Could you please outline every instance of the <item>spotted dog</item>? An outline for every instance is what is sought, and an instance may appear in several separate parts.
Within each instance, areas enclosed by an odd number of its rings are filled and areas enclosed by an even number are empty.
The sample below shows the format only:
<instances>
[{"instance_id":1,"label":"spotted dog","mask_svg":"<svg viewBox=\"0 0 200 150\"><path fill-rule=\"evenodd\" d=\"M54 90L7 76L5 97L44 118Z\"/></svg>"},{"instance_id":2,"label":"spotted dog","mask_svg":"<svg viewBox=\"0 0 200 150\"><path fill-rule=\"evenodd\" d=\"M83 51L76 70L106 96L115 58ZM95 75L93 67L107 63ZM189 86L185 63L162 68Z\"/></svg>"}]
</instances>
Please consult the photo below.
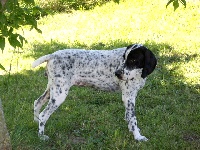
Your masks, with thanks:
<instances>
[{"instance_id":1,"label":"spotted dog","mask_svg":"<svg viewBox=\"0 0 200 150\"><path fill-rule=\"evenodd\" d=\"M82 86L89 86L101 89L102 90L113 91L122 90L122 100L125 106L125 118L128 123L129 130L133 133L135 140L142 141L147 141L148 139L140 134L140 131L137 125L137 122L135 114L135 101L138 91L145 85L146 77L154 71L157 61L153 53L148 49L144 46L140 44L135 44L127 47L120 48L112 50L93 50L71 49L60 50L52 54L46 55L41 57L34 62L32 66L33 68L43 63L43 62L47 62L46 71L48 78L48 82L46 90L34 103L34 120L39 122L39 132L38 134L41 139L46 140L48 139L48 136L44 135L44 129L46 122L49 118L52 113L64 102L71 86L75 85ZM47 105L41 113L39 113L41 108L48 100Z\"/></svg>"}]
</instances>

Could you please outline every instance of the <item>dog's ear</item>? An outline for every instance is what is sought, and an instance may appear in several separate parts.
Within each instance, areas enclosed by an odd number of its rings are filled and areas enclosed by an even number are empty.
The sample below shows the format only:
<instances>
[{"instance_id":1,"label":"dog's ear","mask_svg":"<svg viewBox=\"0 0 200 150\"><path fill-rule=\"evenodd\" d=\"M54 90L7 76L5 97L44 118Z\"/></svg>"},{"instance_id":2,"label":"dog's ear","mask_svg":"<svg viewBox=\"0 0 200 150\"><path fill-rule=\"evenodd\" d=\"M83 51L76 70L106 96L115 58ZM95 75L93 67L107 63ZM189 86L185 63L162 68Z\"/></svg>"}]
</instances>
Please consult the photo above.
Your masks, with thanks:
<instances>
[{"instance_id":1,"label":"dog's ear","mask_svg":"<svg viewBox=\"0 0 200 150\"><path fill-rule=\"evenodd\" d=\"M155 56L151 51L146 48L145 47L144 56L144 68L143 68L141 77L144 78L145 78L154 71L155 68L157 64L157 60Z\"/></svg>"}]
</instances>

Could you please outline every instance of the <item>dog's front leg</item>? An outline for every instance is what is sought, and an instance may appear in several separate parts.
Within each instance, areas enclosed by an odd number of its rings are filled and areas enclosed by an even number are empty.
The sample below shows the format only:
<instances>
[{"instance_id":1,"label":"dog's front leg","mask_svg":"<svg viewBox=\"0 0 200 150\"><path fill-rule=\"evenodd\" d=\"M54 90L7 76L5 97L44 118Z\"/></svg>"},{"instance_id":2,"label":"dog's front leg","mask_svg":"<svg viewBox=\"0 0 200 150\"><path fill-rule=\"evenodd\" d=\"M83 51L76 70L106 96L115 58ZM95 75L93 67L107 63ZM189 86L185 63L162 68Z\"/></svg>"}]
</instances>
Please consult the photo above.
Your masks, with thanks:
<instances>
[{"instance_id":1,"label":"dog's front leg","mask_svg":"<svg viewBox=\"0 0 200 150\"><path fill-rule=\"evenodd\" d=\"M142 141L146 141L148 140L144 135L143 137L140 133L140 130L137 125L137 121L135 113L135 101L137 94L137 93L139 89L133 88L135 89L131 88L130 87L132 86L126 87L129 85L127 84L126 84L125 88L122 89L122 99L124 103L126 111L125 112L125 118L128 123L129 132L130 130L133 133L135 140Z\"/></svg>"}]
</instances>

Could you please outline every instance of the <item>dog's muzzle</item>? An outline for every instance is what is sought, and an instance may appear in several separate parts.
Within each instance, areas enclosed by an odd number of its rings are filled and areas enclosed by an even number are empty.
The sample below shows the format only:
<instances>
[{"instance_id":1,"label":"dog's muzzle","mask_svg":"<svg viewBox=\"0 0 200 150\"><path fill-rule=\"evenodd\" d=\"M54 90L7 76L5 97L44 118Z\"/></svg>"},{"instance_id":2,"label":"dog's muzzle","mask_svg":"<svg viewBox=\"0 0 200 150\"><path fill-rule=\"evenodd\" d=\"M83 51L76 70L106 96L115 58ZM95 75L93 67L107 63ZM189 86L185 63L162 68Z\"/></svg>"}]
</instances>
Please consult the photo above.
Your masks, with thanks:
<instances>
[{"instance_id":1,"label":"dog's muzzle","mask_svg":"<svg viewBox=\"0 0 200 150\"><path fill-rule=\"evenodd\" d=\"M122 79L123 71L121 70L117 70L115 73L115 77L116 75L118 79Z\"/></svg>"}]
</instances>

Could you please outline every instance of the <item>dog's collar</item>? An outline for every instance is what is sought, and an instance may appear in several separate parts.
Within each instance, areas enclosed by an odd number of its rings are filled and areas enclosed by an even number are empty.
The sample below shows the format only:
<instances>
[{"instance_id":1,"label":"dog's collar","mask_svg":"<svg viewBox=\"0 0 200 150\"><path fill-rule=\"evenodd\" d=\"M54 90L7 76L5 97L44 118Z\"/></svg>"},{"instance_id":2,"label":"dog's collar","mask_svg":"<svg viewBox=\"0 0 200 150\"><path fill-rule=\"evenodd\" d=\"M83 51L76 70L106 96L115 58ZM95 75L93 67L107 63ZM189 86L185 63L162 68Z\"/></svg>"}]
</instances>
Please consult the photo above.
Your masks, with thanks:
<instances>
[{"instance_id":1,"label":"dog's collar","mask_svg":"<svg viewBox=\"0 0 200 150\"><path fill-rule=\"evenodd\" d=\"M130 52L131 51L140 47L144 45L140 44L134 44L131 48L127 49L125 53L125 60L127 60L127 58Z\"/></svg>"}]
</instances>

